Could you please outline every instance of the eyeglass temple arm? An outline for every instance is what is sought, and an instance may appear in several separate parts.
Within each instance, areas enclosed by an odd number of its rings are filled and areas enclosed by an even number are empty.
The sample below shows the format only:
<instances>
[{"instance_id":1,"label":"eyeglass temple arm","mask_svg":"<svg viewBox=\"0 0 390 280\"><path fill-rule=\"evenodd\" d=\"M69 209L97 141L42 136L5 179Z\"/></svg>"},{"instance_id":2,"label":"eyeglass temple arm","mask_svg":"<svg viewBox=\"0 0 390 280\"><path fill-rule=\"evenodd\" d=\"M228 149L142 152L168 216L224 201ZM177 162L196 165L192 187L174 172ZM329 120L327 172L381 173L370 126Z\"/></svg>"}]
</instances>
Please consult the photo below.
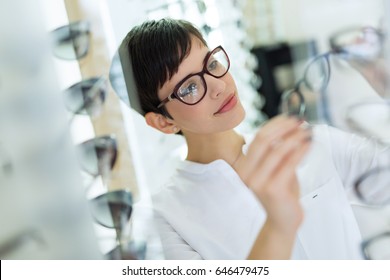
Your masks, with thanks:
<instances>
[{"instance_id":1,"label":"eyeglass temple arm","mask_svg":"<svg viewBox=\"0 0 390 280\"><path fill-rule=\"evenodd\" d=\"M158 109L165 105L166 103L175 99L176 99L176 97L173 93L168 96L168 97L161 101L161 102L157 107Z\"/></svg>"}]
</instances>

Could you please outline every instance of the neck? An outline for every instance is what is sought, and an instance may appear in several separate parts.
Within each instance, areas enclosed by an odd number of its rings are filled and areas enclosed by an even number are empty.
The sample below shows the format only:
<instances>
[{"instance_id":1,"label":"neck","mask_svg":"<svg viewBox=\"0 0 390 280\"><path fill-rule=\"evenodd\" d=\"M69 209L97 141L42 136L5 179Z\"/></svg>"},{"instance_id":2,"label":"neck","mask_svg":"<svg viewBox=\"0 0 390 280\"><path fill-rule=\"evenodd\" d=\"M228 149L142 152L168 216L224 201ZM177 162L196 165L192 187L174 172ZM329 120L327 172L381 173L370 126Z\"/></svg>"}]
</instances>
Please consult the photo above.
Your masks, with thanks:
<instances>
[{"instance_id":1,"label":"neck","mask_svg":"<svg viewBox=\"0 0 390 280\"><path fill-rule=\"evenodd\" d=\"M242 153L242 147L244 143L244 138L234 130L231 130L223 132L214 134L202 135L196 135L186 136L188 148L187 160L200 163L209 163L218 159L222 159L231 165L233 165Z\"/></svg>"}]
</instances>

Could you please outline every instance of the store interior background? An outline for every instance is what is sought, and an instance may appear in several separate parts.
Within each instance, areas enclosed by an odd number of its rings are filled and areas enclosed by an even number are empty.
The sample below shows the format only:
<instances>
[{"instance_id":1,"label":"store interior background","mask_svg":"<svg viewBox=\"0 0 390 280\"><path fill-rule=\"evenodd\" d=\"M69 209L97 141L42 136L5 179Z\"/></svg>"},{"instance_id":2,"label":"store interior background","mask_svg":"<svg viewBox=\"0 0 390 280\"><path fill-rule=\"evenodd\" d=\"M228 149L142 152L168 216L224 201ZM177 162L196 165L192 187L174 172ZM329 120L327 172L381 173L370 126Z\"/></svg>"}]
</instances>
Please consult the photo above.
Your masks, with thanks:
<instances>
[{"instance_id":1,"label":"store interior background","mask_svg":"<svg viewBox=\"0 0 390 280\"><path fill-rule=\"evenodd\" d=\"M88 202L98 195L111 191L126 189L133 194L134 207L126 233L127 239L146 249L144 259L162 259L163 255L156 230L153 226L153 219L151 195L159 189L180 160L185 156L185 145L181 136L163 135L146 125L143 118L120 99L110 84L107 97L99 115L92 118L84 115L71 117L60 99L62 91L81 80L96 76L108 78L112 59L120 43L131 28L147 19L157 19L166 16L191 20L196 26L209 28L207 37L210 47L224 45L232 62L232 72L237 81L239 92L247 112L247 119L238 129L244 133L250 133L275 113L279 93L291 88L301 76L305 65L311 57L329 50L329 35L348 27L372 26L378 27L386 16L387 1L379 0L234 0L171 0L48 0L30 1L14 0L0 2L0 113L0 186L0 259L100 259L116 245L115 230L98 225L90 214ZM375 98L375 92L359 74L345 64L334 62L328 91L333 125L348 130L344 116L347 107L354 103ZM86 194L78 167L75 146L89 139L113 133L118 141L118 157L108 180L96 180ZM90 46L87 56L79 60L67 61L56 58L51 53L48 34L56 28L80 20L87 20L90 24ZM363 235L371 235L379 228L388 227L389 211L371 213L372 210L358 211L367 226ZM40 116L19 122L18 116L7 114L5 108L12 108L15 98L32 101ZM25 161L25 157L35 152L41 157L48 157L52 163L50 170L33 171ZM265 74L259 76L259 63L269 58L268 54L278 51L287 58L281 62L267 61L276 65L263 69L275 80L269 80ZM51 145L62 134L65 144L49 154ZM319 100L315 95L308 98L311 107L316 110ZM311 121L320 123L325 121L313 113ZM10 161L12 165L12 173L5 167ZM39 97L50 101L37 103ZM277 92L264 93L271 88Z\"/></svg>"}]
</instances>

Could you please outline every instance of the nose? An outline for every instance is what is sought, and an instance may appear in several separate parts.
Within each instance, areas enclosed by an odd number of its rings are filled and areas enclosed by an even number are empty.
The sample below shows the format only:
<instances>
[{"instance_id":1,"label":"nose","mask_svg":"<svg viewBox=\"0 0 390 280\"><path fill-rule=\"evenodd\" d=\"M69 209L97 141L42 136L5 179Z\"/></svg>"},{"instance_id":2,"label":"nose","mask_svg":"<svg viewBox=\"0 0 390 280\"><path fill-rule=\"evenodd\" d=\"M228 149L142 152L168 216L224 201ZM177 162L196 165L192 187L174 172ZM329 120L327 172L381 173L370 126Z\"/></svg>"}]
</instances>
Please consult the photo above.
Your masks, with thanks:
<instances>
[{"instance_id":1,"label":"nose","mask_svg":"<svg viewBox=\"0 0 390 280\"><path fill-rule=\"evenodd\" d=\"M223 77L219 78L216 78L210 75L205 74L207 75L204 76L207 87L207 93L205 93L213 99L218 99L221 94L225 91L226 87L226 83L223 79Z\"/></svg>"}]
</instances>

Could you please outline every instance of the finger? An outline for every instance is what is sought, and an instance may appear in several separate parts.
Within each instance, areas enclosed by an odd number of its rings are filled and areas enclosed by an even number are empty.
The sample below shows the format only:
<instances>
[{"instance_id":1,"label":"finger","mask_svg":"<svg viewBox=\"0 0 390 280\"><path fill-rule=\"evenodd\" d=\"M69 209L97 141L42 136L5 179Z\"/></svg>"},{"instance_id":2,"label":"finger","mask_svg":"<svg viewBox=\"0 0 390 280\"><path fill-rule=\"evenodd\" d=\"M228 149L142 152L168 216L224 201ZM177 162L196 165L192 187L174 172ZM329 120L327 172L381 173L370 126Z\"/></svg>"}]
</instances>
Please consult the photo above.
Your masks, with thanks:
<instances>
[{"instance_id":1,"label":"finger","mask_svg":"<svg viewBox=\"0 0 390 280\"><path fill-rule=\"evenodd\" d=\"M296 180L296 169L309 150L311 146L311 140L309 137L300 147L294 150L289 156L285 158L285 164L279 166L279 167L275 172L270 178L275 188L288 188L291 186L290 190L294 192L298 195L299 193L299 186L295 184L291 184L292 181Z\"/></svg>"},{"instance_id":2,"label":"finger","mask_svg":"<svg viewBox=\"0 0 390 280\"><path fill-rule=\"evenodd\" d=\"M307 139L311 139L312 133L310 129L298 129L297 131L285 139L273 145L273 146L264 161L260 163L259 168L263 172L259 173L267 177L274 173L280 166L285 164L290 156L301 146L307 142Z\"/></svg>"},{"instance_id":3,"label":"finger","mask_svg":"<svg viewBox=\"0 0 390 280\"><path fill-rule=\"evenodd\" d=\"M280 138L287 134L292 130L301 124L304 121L294 116L286 116L282 115L272 119L265 125L261 128L256 136L256 138L264 139L271 138Z\"/></svg>"},{"instance_id":4,"label":"finger","mask_svg":"<svg viewBox=\"0 0 390 280\"><path fill-rule=\"evenodd\" d=\"M243 170L243 174L248 175L252 170L259 162L264 161L265 156L269 152L273 145L282 139L287 137L298 129L302 122L295 118L291 117L280 116L276 119L268 124L268 126L263 128L256 134L255 138L252 142L248 149L247 156L246 155L247 166L245 170Z\"/></svg>"},{"instance_id":5,"label":"finger","mask_svg":"<svg viewBox=\"0 0 390 280\"><path fill-rule=\"evenodd\" d=\"M285 165L290 156L298 149L307 142L307 139L310 139L312 134L310 129L306 129L298 128L295 132L291 134L274 148L270 148L267 154L262 161L257 164L256 170L250 175L248 180L252 186L256 184L261 185L268 181L270 176L274 176L278 169L281 165Z\"/></svg>"}]
</instances>

